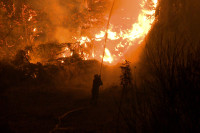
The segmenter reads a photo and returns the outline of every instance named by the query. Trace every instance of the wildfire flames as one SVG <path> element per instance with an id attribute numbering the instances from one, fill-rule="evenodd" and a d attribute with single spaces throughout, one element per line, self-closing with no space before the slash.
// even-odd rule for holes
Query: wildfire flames
<path id="1" fill-rule="evenodd" d="M 142 42 L 146 35 L 149 31 L 155 19 L 155 9 L 157 6 L 158 1 L 156 0 L 152 0 L 153 5 L 151 9 L 146 9 L 145 6 L 146 5 L 148 1 L 147 0 L 143 0 L 141 4 L 142 10 L 139 15 L 136 23 L 132 24 L 132 28 L 130 29 L 120 29 L 114 25 L 110 24 L 110 27 L 107 34 L 108 41 L 107 45 L 105 49 L 105 55 L 103 60 L 109 64 L 115 64 L 122 60 L 125 53 L 129 48 L 132 45 L 139 44 Z M 93 47 L 91 48 L 90 52 L 80 52 L 79 50 L 79 54 L 83 54 L 82 55 L 85 60 L 90 59 L 95 59 L 101 61 L 103 57 L 102 55 L 104 50 L 105 38 L 106 31 L 105 29 L 101 31 L 100 31 L 92 38 L 90 38 L 86 36 L 82 36 L 78 38 L 74 37 L 81 47 L 88 48 L 89 44 L 93 43 Z M 69 51 L 66 51 L 66 53 L 70 53 Z M 67 56 L 71 56 L 71 54 L 68 54 Z M 65 53 L 65 58 L 66 56 L 66 54 Z M 115 30 L 117 29 L 118 31 Z"/>
<path id="2" fill-rule="evenodd" d="M 57 29 L 59 34 L 53 36 L 57 36 L 56 40 L 60 43 L 66 43 L 70 42 L 71 46 L 67 45 L 63 47 L 62 52 L 59 54 L 51 52 L 51 54 L 55 54 L 57 57 L 55 58 L 63 58 L 73 56 L 74 53 L 79 54 L 80 57 L 85 60 L 94 59 L 99 61 L 103 61 L 109 64 L 113 65 L 117 63 L 121 60 L 123 60 L 124 55 L 130 46 L 140 44 L 144 39 L 146 35 L 149 31 L 155 19 L 155 11 L 157 6 L 158 0 L 141 0 L 140 5 L 142 9 L 139 14 L 136 22 L 130 22 L 131 18 L 129 17 L 120 17 L 113 21 L 123 22 L 119 26 L 112 22 L 112 14 L 111 17 L 111 21 L 109 25 L 109 29 L 106 28 L 103 23 L 100 27 L 95 27 L 96 25 L 91 24 L 105 18 L 108 20 L 108 16 L 103 16 L 93 13 L 86 15 L 85 14 L 92 12 L 88 4 L 89 2 L 88 0 L 84 0 L 83 9 L 79 9 L 87 12 L 78 16 L 80 17 L 74 19 L 74 25 L 79 24 L 81 30 L 78 32 L 79 28 L 73 28 L 77 30 L 71 31 L 75 34 L 70 34 L 67 29 L 64 33 L 59 31 L 59 29 L 62 29 L 60 25 L 55 28 L 50 28 L 48 27 L 54 27 L 45 23 L 45 26 L 41 21 L 41 25 L 37 16 L 43 14 L 38 11 L 34 11 L 30 6 L 22 5 L 22 9 L 20 16 L 22 20 L 18 21 L 15 26 L 9 26 L 12 32 L 13 27 L 22 27 L 23 34 L 17 39 L 25 44 L 38 45 L 37 42 L 38 39 L 41 35 L 41 38 L 47 35 L 51 36 L 53 30 Z M 62 16 L 52 20 L 54 25 L 62 23 L 62 21 L 56 19 L 63 18 L 60 20 L 66 19 L 64 13 L 59 10 L 61 8 L 55 8 L 58 9 L 58 13 Z M 8 18 L 12 18 L 16 14 L 15 5 L 14 3 L 12 6 L 7 9 L 13 8 L 13 11 L 8 14 Z M 40 61 L 39 57 L 33 55 L 33 56 L 30 60 L 31 64 Z M 77 19 L 85 15 L 86 17 L 89 22 Z M 0 5 L 5 12 L 7 11 L 6 6 L 2 1 L 1 5 Z M 62 39 L 69 34 L 69 39 Z M 93 4 L 96 3 L 101 3 L 101 1 L 94 1 Z M 7 44 L 6 39 L 1 42 Z M 39 42 L 44 44 L 49 41 Z M 127 24 L 130 26 L 125 26 L 125 28 L 121 25 L 125 25 Z M 107 33 L 107 40 L 105 40 L 105 36 Z M 100 6 L 101 10 L 106 10 Z M 123 21 L 125 20 L 129 21 L 127 23 Z M 83 35 L 81 29 L 84 29 Z M 46 38 L 42 40 L 50 40 Z M 58 38 L 63 41 L 60 42 Z M 14 45 L 9 46 L 13 47 Z M 105 53 L 105 55 L 102 54 Z M 64 61 L 61 62 L 64 63 Z"/>

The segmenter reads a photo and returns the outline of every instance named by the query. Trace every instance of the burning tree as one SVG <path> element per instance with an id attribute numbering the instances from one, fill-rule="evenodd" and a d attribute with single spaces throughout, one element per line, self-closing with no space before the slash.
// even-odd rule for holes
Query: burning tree
<path id="1" fill-rule="evenodd" d="M 105 34 L 105 29 L 112 2 L 107 0 L 66 0 L 68 1 L 56 0 L 33 1 L 21 0 L 17 1 L 9 0 L 10 1 L 3 0 L 0 7 L 1 11 L 0 17 L 3 19 L 2 24 L 0 25 L 3 30 L 1 32 L 2 38 L 0 38 L 1 42 L 1 55 L 5 57 L 12 57 L 16 54 L 18 50 L 23 50 L 30 46 L 32 50 L 27 50 L 27 52 L 31 58 L 31 62 L 35 63 L 42 60 L 38 59 L 40 52 L 37 52 L 39 45 L 47 44 L 47 48 L 53 43 L 60 46 L 60 44 L 69 43 L 71 47 L 65 46 L 55 53 L 55 58 L 63 57 L 63 58 L 71 56 L 74 51 L 85 60 L 90 59 L 95 59 L 100 61 L 102 57 Z M 109 45 L 105 48 L 105 56 L 104 61 L 110 63 L 117 63 L 122 58 L 124 54 L 130 46 L 142 41 L 150 29 L 152 24 L 155 19 L 155 9 L 157 4 L 157 0 L 150 0 L 148 1 L 144 0 L 142 3 L 142 10 L 138 17 L 138 21 L 132 25 L 132 29 L 128 29 L 118 28 L 115 32 L 115 26 L 111 25 L 108 31 L 108 41 Z"/>
<path id="2" fill-rule="evenodd" d="M 10 1 L 2 1 L 0 4 L 1 13 L 0 14 L 1 22 L 0 26 L 2 30 L 1 29 L 0 35 L 1 33 L 0 44 L 2 49 L 1 52 L 5 52 L 0 56 L 7 57 L 13 57 L 15 54 L 17 50 L 23 49 L 27 46 L 32 44 L 35 36 L 37 36 L 37 30 L 34 26 L 37 22 L 35 16 L 36 18 L 37 14 L 35 10 L 31 8 L 31 7 L 27 1 L 14 1 L 8 0 Z"/>

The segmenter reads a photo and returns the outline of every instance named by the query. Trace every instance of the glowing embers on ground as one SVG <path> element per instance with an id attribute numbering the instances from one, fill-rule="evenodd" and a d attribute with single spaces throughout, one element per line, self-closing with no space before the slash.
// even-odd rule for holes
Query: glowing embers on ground
<path id="1" fill-rule="evenodd" d="M 138 44 L 142 42 L 149 31 L 155 19 L 155 10 L 157 6 L 158 1 L 156 0 L 150 0 L 152 1 L 147 0 L 143 0 L 141 4 L 142 9 L 139 15 L 138 14 L 138 19 L 136 23 L 132 24 L 132 28 L 128 29 L 124 29 L 110 24 L 110 28 L 108 29 L 107 36 L 107 44 L 105 50 L 104 62 L 106 62 L 110 64 L 116 64 L 120 60 L 131 45 Z M 79 52 L 84 58 L 82 59 L 96 59 L 100 61 L 102 60 L 102 56 L 104 49 L 106 31 L 105 29 L 101 31 L 100 31 L 93 37 L 89 37 L 85 36 L 77 38 L 76 39 L 80 46 L 81 46 L 81 50 Z M 92 47 L 88 47 L 89 44 L 92 44 Z M 145 6 L 149 4 L 151 6 Z"/>

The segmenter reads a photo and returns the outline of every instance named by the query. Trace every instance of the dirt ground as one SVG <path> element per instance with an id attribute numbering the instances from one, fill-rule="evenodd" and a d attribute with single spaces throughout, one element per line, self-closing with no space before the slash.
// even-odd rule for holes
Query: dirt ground
<path id="1" fill-rule="evenodd" d="M 110 88 L 112 89 L 107 89 L 101 92 L 99 100 L 98 105 L 94 106 L 90 104 L 90 92 L 88 91 L 73 89 L 66 91 L 60 91 L 34 88 L 29 89 L 21 88 L 13 88 L 8 90 L 2 94 L 0 103 L 1 105 L 0 128 L 0 132 L 27 133 L 47 133 L 52 131 L 60 133 L 61 132 L 116 132 L 115 123 L 117 111 L 117 100 L 119 88 L 115 87 Z M 59 123 L 58 118 L 67 112 L 78 108 L 83 108 L 82 110 L 72 113 L 68 116 L 63 117 L 58 129 L 54 130 L 57 124 Z"/>

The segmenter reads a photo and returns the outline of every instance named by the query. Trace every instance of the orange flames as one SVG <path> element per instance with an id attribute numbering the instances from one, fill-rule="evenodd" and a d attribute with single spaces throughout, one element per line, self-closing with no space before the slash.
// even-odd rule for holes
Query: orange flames
<path id="1" fill-rule="evenodd" d="M 118 63 L 130 46 L 133 45 L 141 43 L 144 39 L 145 37 L 148 33 L 155 19 L 155 9 L 157 6 L 158 0 L 151 0 L 152 5 L 154 5 L 147 9 L 145 5 L 148 4 L 149 0 L 143 0 L 141 4 L 142 10 L 139 15 L 136 23 L 132 24 L 132 28 L 130 29 L 123 29 L 113 26 L 115 25 L 110 24 L 110 28 L 108 30 L 108 38 L 107 45 L 105 51 L 104 62 L 106 62 L 109 64 L 114 64 Z M 76 38 L 77 40 L 80 44 L 79 45 L 85 48 L 87 48 L 89 43 L 93 43 L 93 47 L 91 48 L 90 46 L 90 48 L 92 52 L 82 52 L 82 54 L 85 58 L 86 59 L 96 59 L 100 61 L 101 61 L 104 48 L 103 49 L 105 42 L 105 31 L 107 30 L 102 30 L 97 34 L 93 37 L 89 37 L 85 36 L 78 38 Z M 129 19 L 128 17 L 127 20 Z"/>
<path id="2" fill-rule="evenodd" d="M 105 61 L 103 62 L 107 62 L 112 63 L 113 62 L 113 58 L 109 50 L 106 48 L 105 51 L 105 55 L 103 60 Z"/>

